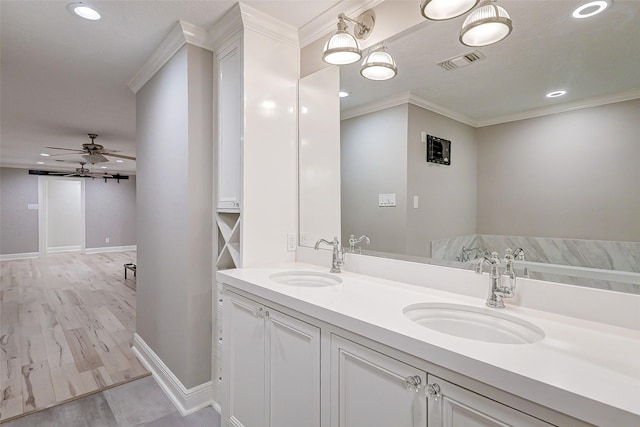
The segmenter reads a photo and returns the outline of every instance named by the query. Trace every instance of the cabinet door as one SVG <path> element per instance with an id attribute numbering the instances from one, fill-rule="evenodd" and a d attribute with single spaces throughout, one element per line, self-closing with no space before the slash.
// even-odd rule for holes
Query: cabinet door
<path id="1" fill-rule="evenodd" d="M 478 394 L 450 383 L 439 378 L 429 375 L 429 390 L 438 390 L 438 398 L 430 398 L 428 403 L 429 427 L 478 427 L 511 426 L 524 427 L 551 426 L 549 424 Z"/>
<path id="2" fill-rule="evenodd" d="M 389 357 L 334 335 L 331 344 L 331 406 L 332 410 L 331 427 L 367 427 L 378 426 L 411 427 L 426 426 L 426 398 L 423 390 L 417 393 L 407 388 L 407 377 L 419 378 L 421 386 L 426 385 L 426 373 Z"/>
<path id="3" fill-rule="evenodd" d="M 223 364 L 225 371 L 224 380 L 227 399 L 223 414 L 227 425 L 237 427 L 262 427 L 267 425 L 265 367 L 265 342 L 264 309 L 256 303 L 233 294 L 225 300 L 224 321 L 226 333 L 223 348 L 224 359 Z"/>
<path id="4" fill-rule="evenodd" d="M 281 313 L 267 308 L 268 318 L 267 325 L 267 383 L 270 391 L 267 395 L 270 421 L 269 426 L 274 427 L 319 427 L 320 423 L 320 330 L 316 327 Z"/>
<path id="5" fill-rule="evenodd" d="M 227 48 L 223 50 L 217 56 L 218 84 L 218 154 L 218 202 L 217 209 L 237 211 L 240 207 L 241 161 L 242 115 L 242 68 L 241 45 L 240 40 L 236 40 Z"/>

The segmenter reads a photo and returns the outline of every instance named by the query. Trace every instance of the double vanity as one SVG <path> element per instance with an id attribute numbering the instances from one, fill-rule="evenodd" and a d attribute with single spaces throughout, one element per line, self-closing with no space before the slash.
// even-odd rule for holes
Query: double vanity
<path id="1" fill-rule="evenodd" d="M 484 304 L 490 283 L 488 275 L 443 267 L 392 262 L 383 275 L 366 269 L 369 256 L 347 256 L 346 265 L 359 272 L 328 273 L 329 267 L 299 263 L 263 268 L 240 269 L 217 272 L 217 281 L 223 285 L 223 424 L 231 426 L 323 426 L 464 426 L 489 425 L 538 426 L 636 426 L 640 425 L 640 322 L 631 311 L 640 301 L 636 296 L 519 278 L 517 296 L 502 309 L 489 308 Z M 619 316 L 598 317 L 598 304 L 612 302 L 619 297 Z M 382 279 L 399 266 L 396 280 Z"/>

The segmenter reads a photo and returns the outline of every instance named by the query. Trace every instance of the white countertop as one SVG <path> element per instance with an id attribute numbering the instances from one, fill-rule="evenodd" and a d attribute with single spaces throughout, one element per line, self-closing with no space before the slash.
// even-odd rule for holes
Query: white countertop
<path id="1" fill-rule="evenodd" d="M 410 304 L 429 302 L 463 304 L 484 308 L 484 300 L 472 297 L 399 282 L 346 272 L 339 274 L 344 283 L 327 287 L 299 287 L 277 283 L 269 279 L 269 275 L 276 272 L 295 270 L 327 272 L 326 268 L 308 264 L 296 263 L 267 268 L 237 269 L 218 272 L 218 280 L 248 292 L 334 325 L 372 339 L 461 374 L 590 423 L 606 426 L 640 426 L 640 331 L 595 322 L 511 305 L 500 311 L 538 325 L 545 333 L 545 338 L 538 343 L 517 345 L 489 343 L 446 335 L 414 323 L 403 314 L 403 309 Z"/>

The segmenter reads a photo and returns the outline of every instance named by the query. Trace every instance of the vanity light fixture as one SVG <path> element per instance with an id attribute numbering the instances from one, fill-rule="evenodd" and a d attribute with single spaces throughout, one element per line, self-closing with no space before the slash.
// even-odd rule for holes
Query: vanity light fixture
<path id="1" fill-rule="evenodd" d="M 602 12 L 610 5 L 610 1 L 604 0 L 598 0 L 589 2 L 580 6 L 573 11 L 572 16 L 579 19 L 591 17 Z"/>
<path id="2" fill-rule="evenodd" d="M 375 22 L 374 14 L 370 11 L 366 11 L 359 16 L 355 20 L 348 17 L 342 13 L 338 16 L 337 30 L 335 34 L 331 36 L 324 46 L 323 53 L 323 60 L 329 64 L 338 65 L 345 65 L 357 62 L 362 58 L 362 52 L 358 40 L 366 40 L 373 29 Z M 353 22 L 354 26 L 354 36 L 347 32 L 348 27 L 345 21 Z"/>
<path id="3" fill-rule="evenodd" d="M 554 98 L 562 96 L 566 94 L 567 92 L 564 90 L 560 90 L 556 91 L 553 91 L 546 94 L 546 97 L 549 98 Z"/>
<path id="4" fill-rule="evenodd" d="M 503 8 L 497 5 L 495 0 L 485 0 L 474 10 L 468 15 L 463 24 L 459 39 L 461 43 L 468 46 L 475 47 L 486 46 L 502 40 L 508 36 L 512 30 L 512 21 L 507 11 Z"/>
<path id="5" fill-rule="evenodd" d="M 343 91 L 339 91 L 339 97 L 341 98 L 345 98 L 349 96 L 350 95 L 349 92 Z"/>
<path id="6" fill-rule="evenodd" d="M 448 20 L 463 15 L 475 7 L 480 0 L 422 0 L 420 7 L 421 12 L 424 17 L 431 20 Z"/>
<path id="7" fill-rule="evenodd" d="M 100 13 L 93 7 L 83 2 L 77 2 L 67 5 L 68 10 L 81 17 L 88 20 L 96 21 L 101 19 Z"/>
<path id="8" fill-rule="evenodd" d="M 389 80 L 397 75 L 397 67 L 395 62 L 391 55 L 386 50 L 384 45 L 370 52 L 363 62 L 361 67 L 360 74 L 367 79 L 378 81 Z"/>

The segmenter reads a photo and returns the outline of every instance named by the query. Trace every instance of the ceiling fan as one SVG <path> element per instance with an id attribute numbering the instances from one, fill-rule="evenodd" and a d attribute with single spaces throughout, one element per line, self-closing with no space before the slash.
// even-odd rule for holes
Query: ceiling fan
<path id="1" fill-rule="evenodd" d="M 73 154 L 82 154 L 82 156 L 88 163 L 93 164 L 104 162 L 108 162 L 109 160 L 106 156 L 132 160 L 136 161 L 135 157 L 118 154 L 116 150 L 107 150 L 101 145 L 95 143 L 95 140 L 99 135 L 91 133 L 88 135 L 92 142 L 88 143 L 82 144 L 82 149 L 74 149 L 55 147 L 45 147 L 50 149 L 71 151 L 74 153 L 55 154 L 51 156 L 57 156 Z M 81 163 L 82 166 L 85 163 Z"/>
<path id="2" fill-rule="evenodd" d="M 80 167 L 75 169 L 75 172 L 71 173 L 67 171 L 63 172 L 47 172 L 47 175 L 59 176 L 68 177 L 81 177 L 104 178 L 111 178 L 114 176 L 107 173 L 94 173 L 89 169 L 84 167 L 87 162 L 79 162 Z"/>

